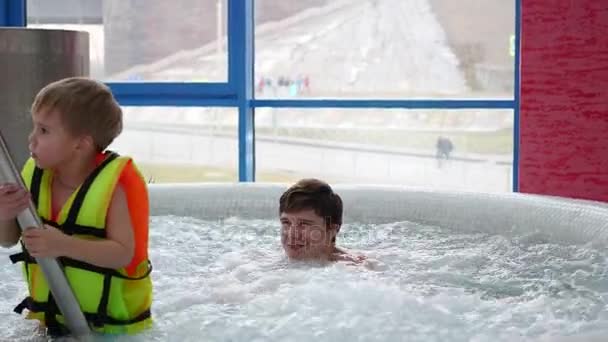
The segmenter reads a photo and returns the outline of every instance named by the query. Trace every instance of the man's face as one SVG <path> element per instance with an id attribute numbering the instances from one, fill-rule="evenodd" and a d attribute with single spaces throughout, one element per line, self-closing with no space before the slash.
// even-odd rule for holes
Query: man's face
<path id="1" fill-rule="evenodd" d="M 338 225 L 331 224 L 326 228 L 326 223 L 324 218 L 318 215 L 311 209 L 289 212 L 284 212 L 280 214 L 281 228 L 281 242 L 286 254 L 289 258 L 301 260 L 312 259 L 327 258 L 333 250 L 332 238 L 336 235 Z"/>

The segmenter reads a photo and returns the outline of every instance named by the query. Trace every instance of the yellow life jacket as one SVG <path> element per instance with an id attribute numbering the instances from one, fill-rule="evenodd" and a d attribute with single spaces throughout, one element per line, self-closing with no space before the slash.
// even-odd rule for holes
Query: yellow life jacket
<path id="1" fill-rule="evenodd" d="M 39 169 L 31 158 L 25 164 L 22 174 L 24 180 L 31 193 L 39 215 L 45 224 L 53 225 L 65 233 L 79 238 L 95 240 L 106 238 L 106 217 L 114 191 L 122 175 L 126 177 L 121 182 L 127 198 L 136 245 L 134 258 L 129 266 L 117 270 L 100 267 L 77 260 L 61 257 L 57 259 L 63 267 L 67 279 L 87 320 L 93 331 L 104 333 L 121 334 L 131 334 L 139 332 L 152 324 L 150 309 L 152 300 L 152 283 L 149 275 L 152 269 L 147 253 L 149 208 L 146 183 L 130 158 L 120 157 L 112 151 L 98 156 L 99 165 L 85 181 L 69 198 L 59 213 L 56 222 L 52 221 L 51 200 L 52 171 Z M 61 335 L 67 333 L 64 319 L 58 309 L 41 269 L 22 244 L 23 251 L 10 257 L 13 262 L 24 261 L 24 271 L 30 295 L 14 309 L 19 314 L 26 308 L 30 311 L 27 318 L 39 320 L 47 326 L 50 334 Z"/>

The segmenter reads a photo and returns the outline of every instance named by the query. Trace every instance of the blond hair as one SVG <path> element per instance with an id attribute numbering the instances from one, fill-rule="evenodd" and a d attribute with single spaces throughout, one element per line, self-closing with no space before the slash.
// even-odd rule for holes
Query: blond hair
<path id="1" fill-rule="evenodd" d="M 107 86 L 100 82 L 82 77 L 71 77 L 48 84 L 37 94 L 31 108 L 32 113 L 36 113 L 42 110 L 57 111 L 69 132 L 74 135 L 87 135 L 91 136 L 98 151 L 104 151 L 122 131 L 122 110 Z"/>

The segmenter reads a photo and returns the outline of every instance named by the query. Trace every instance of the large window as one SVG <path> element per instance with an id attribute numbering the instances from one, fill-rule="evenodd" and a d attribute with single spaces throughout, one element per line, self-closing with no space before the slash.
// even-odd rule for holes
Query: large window
<path id="1" fill-rule="evenodd" d="M 109 148 L 133 157 L 149 181 L 155 183 L 206 182 L 228 182 L 237 181 L 237 141 L 236 110 L 231 108 L 167 107 L 124 107 L 124 131 Z"/>
<path id="2" fill-rule="evenodd" d="M 264 109 L 256 111 L 257 180 L 274 181 L 264 176 L 273 173 L 286 173 L 291 175 L 291 182 L 304 177 L 317 177 L 336 183 L 359 183 L 390 184 L 442 189 L 499 192 L 511 191 L 513 140 L 513 114 L 511 110 L 427 110 L 329 109 Z"/>
<path id="3" fill-rule="evenodd" d="M 510 51 L 510 41 L 514 31 L 514 1 L 494 0 L 473 1 L 435 0 L 319 0 L 297 1 L 256 0 L 256 96 L 264 98 L 408 98 L 416 97 L 435 98 L 513 98 L 514 59 Z"/>
<path id="4" fill-rule="evenodd" d="M 517 183 L 517 168 L 512 165 L 518 154 L 518 63 L 517 1 L 502 0 L 356 0 L 191 0 L 169 1 L 73 0 L 28 0 L 28 26 L 35 27 L 79 29 L 91 32 L 91 76 L 107 81 L 125 109 L 126 131 L 112 146 L 138 158 L 146 175 L 158 182 L 205 181 L 292 181 L 302 177 L 317 176 L 334 182 L 399 184 L 426 187 L 488 191 L 510 191 Z"/>
<path id="5" fill-rule="evenodd" d="M 91 76 L 110 81 L 172 81 L 195 82 L 225 82 L 227 78 L 227 52 L 226 45 L 227 21 L 226 0 L 180 0 L 175 2 L 159 0 L 133 1 L 112 0 L 27 0 L 28 27 L 37 28 L 79 30 L 89 32 L 90 43 Z"/>

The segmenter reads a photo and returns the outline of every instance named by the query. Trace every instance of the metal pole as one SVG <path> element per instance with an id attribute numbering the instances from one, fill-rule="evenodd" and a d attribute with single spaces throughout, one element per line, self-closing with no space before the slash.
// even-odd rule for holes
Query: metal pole
<path id="1" fill-rule="evenodd" d="M 223 20 L 222 11 L 223 13 L 222 4 L 222 0 L 217 0 L 216 5 L 216 32 L 217 36 L 216 39 L 216 44 L 218 61 L 222 61 L 223 47 L 223 42 L 222 44 L 223 36 Z"/>

